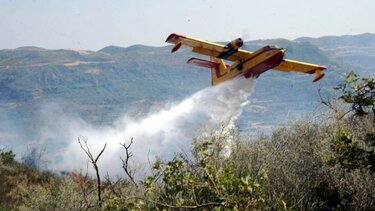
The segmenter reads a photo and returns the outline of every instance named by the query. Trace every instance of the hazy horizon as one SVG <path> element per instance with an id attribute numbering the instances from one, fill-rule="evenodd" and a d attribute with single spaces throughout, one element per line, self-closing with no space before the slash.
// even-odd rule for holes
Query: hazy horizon
<path id="1" fill-rule="evenodd" d="M 145 1 L 91 0 L 68 1 L 48 0 L 26 0 L 22 1 L 0 0 L 2 4 L 0 11 L 3 17 L 0 21 L 0 26 L 2 30 L 2 38 L 0 42 L 0 49 L 12 49 L 25 46 L 34 46 L 49 49 L 71 49 L 98 50 L 110 45 L 126 47 L 139 44 L 150 46 L 165 46 L 164 41 L 169 34 L 174 32 L 213 41 L 228 41 L 238 37 L 248 40 L 283 38 L 291 40 L 301 37 L 313 37 L 351 35 L 366 33 L 375 33 L 375 26 L 372 22 L 375 18 L 372 8 L 375 8 L 375 1 L 369 0 L 354 1 L 346 0 L 334 0 L 328 1 L 318 0 L 311 2 L 307 2 L 299 0 L 291 0 L 287 3 L 274 0 L 263 2 L 251 2 L 244 0 L 229 2 L 222 0 L 213 1 L 209 0 L 193 0 L 183 4 L 177 1 L 167 0 L 160 2 Z"/>
<path id="2" fill-rule="evenodd" d="M 12 50 L 20 48 L 39 48 L 47 50 L 58 50 L 62 49 L 67 50 L 71 50 L 76 51 L 74 50 L 93 51 L 98 51 L 104 48 L 111 46 L 127 48 L 133 46 L 141 45 L 151 47 L 163 47 L 171 44 L 166 43 L 162 45 L 156 46 L 139 43 L 140 44 L 134 44 L 127 46 L 111 45 L 103 46 L 102 48 L 96 49 L 92 49 L 72 48 L 53 48 L 55 49 L 49 48 L 45 48 L 41 46 L 35 46 L 29 45 L 21 46 L 13 48 L 8 48 L 0 49 L 1 50 Z M 357 36 L 366 34 L 370 34 L 375 35 L 375 33 L 365 32 L 364 33 L 356 34 L 333 35 L 328 35 L 316 37 L 303 36 L 292 39 L 288 39 L 289 40 L 295 40 L 301 38 L 310 38 L 317 39 L 325 37 L 333 37 L 352 36 Z M 288 38 L 279 37 L 275 37 L 277 38 L 258 39 L 250 40 L 245 40 L 245 42 L 249 42 L 253 41 L 262 40 L 283 39 L 287 39 Z M 228 40 L 222 41 L 208 40 L 211 41 L 217 42 L 221 42 L 230 41 Z"/>

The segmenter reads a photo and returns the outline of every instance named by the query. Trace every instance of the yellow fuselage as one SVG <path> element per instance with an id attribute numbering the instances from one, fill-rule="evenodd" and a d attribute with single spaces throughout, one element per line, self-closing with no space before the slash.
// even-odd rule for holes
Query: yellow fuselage
<path id="1" fill-rule="evenodd" d="M 213 77 L 213 82 L 212 80 L 213 85 L 220 83 L 238 76 L 242 76 L 242 75 L 246 78 L 257 76 L 262 73 L 280 64 L 283 59 L 285 50 L 281 48 L 278 48 L 269 46 L 265 46 L 242 60 L 238 61 L 229 66 L 225 65 L 220 65 L 220 67 L 212 70 L 216 77 Z M 223 61 L 218 59 L 212 58 L 213 61 L 223 63 Z"/>

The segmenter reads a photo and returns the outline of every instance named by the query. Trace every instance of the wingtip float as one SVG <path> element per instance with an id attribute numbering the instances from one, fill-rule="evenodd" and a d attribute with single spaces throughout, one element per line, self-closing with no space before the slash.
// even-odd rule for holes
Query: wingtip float
<path id="1" fill-rule="evenodd" d="M 325 75 L 326 74 L 321 72 L 327 68 L 324 66 L 319 66 L 314 73 L 315 73 L 315 76 L 313 82 L 316 82 L 323 78 Z"/>
<path id="2" fill-rule="evenodd" d="M 325 66 L 286 59 L 284 59 L 285 49 L 272 46 L 265 46 L 254 52 L 252 52 L 240 49 L 243 44 L 243 40 L 238 38 L 224 45 L 195 38 L 175 33 L 171 33 L 167 38 L 165 42 L 170 43 L 175 45 L 171 50 L 172 53 L 178 51 L 182 45 L 192 48 L 193 52 L 208 56 L 210 57 L 210 60 L 199 59 L 194 57 L 188 60 L 188 63 L 202 67 L 211 68 L 212 85 L 215 85 L 225 81 L 236 77 L 243 76 L 246 78 L 253 77 L 257 77 L 261 74 L 271 69 L 288 72 L 298 72 L 312 74 L 316 74 L 312 82 L 316 82 L 323 78 L 325 74 L 321 72 L 327 68 Z M 231 65 L 225 63 L 224 60 L 232 61 Z"/>

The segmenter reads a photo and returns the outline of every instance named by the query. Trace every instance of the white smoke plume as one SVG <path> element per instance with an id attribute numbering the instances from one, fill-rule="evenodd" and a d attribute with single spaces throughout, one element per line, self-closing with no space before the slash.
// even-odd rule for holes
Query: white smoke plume
<path id="1" fill-rule="evenodd" d="M 135 138 L 130 150 L 134 156 L 132 158 L 135 163 L 147 163 L 148 159 L 153 160 L 157 157 L 162 158 L 170 158 L 177 152 L 187 151 L 190 149 L 192 138 L 198 135 L 202 132 L 202 128 L 215 128 L 224 123 L 232 124 L 238 118 L 242 111 L 242 108 L 246 105 L 255 85 L 255 79 L 247 80 L 243 78 L 239 78 L 222 84 L 222 85 L 206 88 L 196 93 L 179 103 L 172 105 L 168 108 L 149 115 L 144 118 L 137 120 L 132 119 L 125 115 L 117 123 L 115 127 L 94 127 L 82 121 L 75 120 L 62 116 L 51 119 L 46 123 L 43 135 L 45 140 L 56 137 L 47 137 L 51 134 L 65 138 L 62 142 L 60 150 L 54 154 L 55 158 L 51 165 L 54 169 L 61 170 L 85 170 L 87 167 L 87 158 L 78 143 L 78 137 L 87 139 L 88 144 L 92 153 L 96 156 L 107 142 L 107 147 L 98 163 L 100 169 L 103 175 L 107 172 L 111 175 L 123 175 L 122 164 L 120 158 L 125 156 L 125 150 L 121 148 L 120 143 L 124 143 L 129 144 L 131 137 Z"/>

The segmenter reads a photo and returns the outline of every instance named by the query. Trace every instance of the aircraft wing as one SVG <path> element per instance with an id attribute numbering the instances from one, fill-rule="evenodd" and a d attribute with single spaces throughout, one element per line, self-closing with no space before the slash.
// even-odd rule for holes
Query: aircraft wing
<path id="1" fill-rule="evenodd" d="M 315 78 L 313 82 L 315 82 L 321 79 L 324 75 L 325 74 L 320 72 L 326 69 L 326 67 L 314 64 L 308 63 L 292 60 L 287 59 L 283 59 L 283 61 L 277 66 L 272 69 L 288 72 L 292 71 L 295 72 L 299 72 L 311 74 L 316 74 Z"/>
<path id="2" fill-rule="evenodd" d="M 218 58 L 221 53 L 228 51 L 228 49 L 223 45 L 195 38 L 182 35 L 174 33 L 171 33 L 166 40 L 166 42 L 176 45 L 173 47 L 172 52 L 176 51 L 183 45 L 190 47 L 191 47 L 193 52 L 209 56 Z M 235 62 L 243 60 L 247 57 L 252 54 L 252 52 L 243 50 L 242 49 L 238 49 L 238 50 L 229 56 L 224 59 Z"/>

